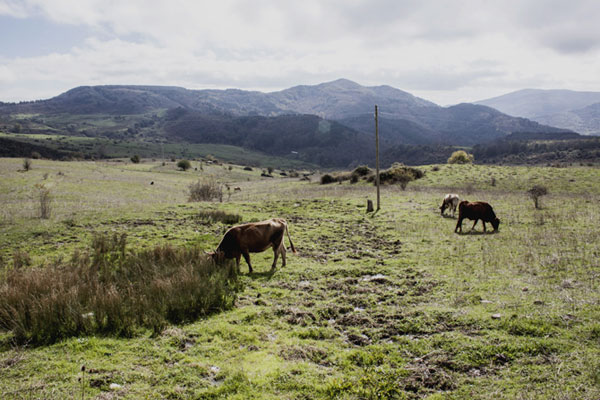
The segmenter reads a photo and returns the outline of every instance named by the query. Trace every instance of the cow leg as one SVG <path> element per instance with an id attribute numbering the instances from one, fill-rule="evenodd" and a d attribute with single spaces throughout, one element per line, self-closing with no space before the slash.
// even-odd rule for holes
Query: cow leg
<path id="1" fill-rule="evenodd" d="M 242 254 L 245 260 L 248 265 L 249 269 L 249 273 L 252 273 L 253 271 L 251 264 L 249 253 L 246 251 L 245 250 Z"/>
<path id="2" fill-rule="evenodd" d="M 473 230 L 479 219 L 476 219 L 471 229 L 472 230 Z"/>
<path id="3" fill-rule="evenodd" d="M 455 229 L 455 233 L 459 231 L 462 233 L 462 220 L 459 215 L 459 218 L 456 225 Z"/>
<path id="4" fill-rule="evenodd" d="M 271 269 L 275 269 L 276 267 L 277 262 L 279 254 L 279 247 L 276 247 L 274 244 L 273 247 L 274 258 Z"/>
<path id="5" fill-rule="evenodd" d="M 241 254 L 237 254 L 235 258 L 236 259 L 236 263 L 237 273 L 241 272 L 240 271 Z"/>
<path id="6" fill-rule="evenodd" d="M 283 268 L 286 264 L 286 249 L 282 240 L 282 242 L 279 248 L 279 251 L 282 257 L 282 266 Z"/>
<path id="7" fill-rule="evenodd" d="M 482 219 L 483 229 L 484 234 L 486 231 L 486 227 L 484 219 L 483 221 Z"/>

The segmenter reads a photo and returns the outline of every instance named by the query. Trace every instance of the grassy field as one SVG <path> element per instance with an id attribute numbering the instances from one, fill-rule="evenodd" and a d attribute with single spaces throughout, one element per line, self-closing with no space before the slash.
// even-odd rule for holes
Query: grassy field
<path id="1" fill-rule="evenodd" d="M 446 165 L 422 167 L 426 177 L 409 184 L 405 192 L 395 186 L 382 189 L 382 209 L 374 215 L 365 213 L 366 200 L 375 198 L 374 187 L 363 183 L 320 185 L 316 176 L 309 182 L 289 177 L 263 178 L 260 170 L 246 171 L 238 166 L 203 166 L 203 170 L 177 171 L 174 163 L 72 162 L 33 161 L 32 170 L 23 173 L 21 159 L 0 159 L 0 267 L 10 269 L 16 261 L 33 267 L 51 263 L 88 248 L 95 233 L 127 233 L 127 248 L 139 250 L 162 244 L 214 248 L 228 226 L 201 219 L 200 211 L 218 210 L 241 215 L 244 223 L 279 216 L 287 219 L 298 254 L 288 253 L 288 265 L 271 272 L 272 251 L 252 256 L 255 273 L 249 274 L 242 263 L 242 290 L 233 309 L 183 325 L 169 326 L 157 335 L 143 330 L 131 338 L 96 336 L 69 338 L 45 347 L 13 343 L 11 332 L 0 332 L 0 398 L 130 398 L 403 399 L 600 399 L 600 169 L 589 167 L 560 168 Z M 464 199 L 490 201 L 501 221 L 499 233 L 484 235 L 480 224 L 470 233 L 470 221 L 464 223 L 465 234 L 454 234 L 455 218 L 441 217 L 438 208 L 445 192 L 456 192 Z M 222 203 L 188 203 L 188 185 L 209 177 L 228 185 Z M 51 191 L 51 218 L 38 218 L 40 184 Z M 535 184 L 544 184 L 550 193 L 542 198 L 539 210 L 525 192 Z"/>
<path id="2" fill-rule="evenodd" d="M 154 138 L 149 138 L 145 141 L 138 138 L 130 139 L 112 139 L 100 137 L 74 136 L 42 134 L 20 134 L 0 132 L 0 137 L 16 140 L 31 144 L 42 145 L 52 149 L 66 151 L 72 154 L 74 158 L 124 158 L 128 159 L 134 155 L 147 159 L 196 159 L 210 157 L 226 162 L 234 162 L 241 165 L 247 165 L 265 168 L 272 167 L 290 169 L 318 169 L 317 165 L 291 158 L 270 156 L 263 153 L 229 145 L 213 144 L 162 143 Z"/>

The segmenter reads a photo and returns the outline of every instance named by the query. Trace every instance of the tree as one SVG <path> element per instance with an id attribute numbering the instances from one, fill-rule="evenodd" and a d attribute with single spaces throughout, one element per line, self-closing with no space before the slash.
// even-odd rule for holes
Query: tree
<path id="1" fill-rule="evenodd" d="M 527 192 L 532 199 L 534 200 L 534 204 L 536 209 L 539 209 L 539 198 L 543 196 L 548 194 L 548 189 L 544 186 L 539 185 L 535 185 Z"/>
<path id="2" fill-rule="evenodd" d="M 447 161 L 448 164 L 469 164 L 473 163 L 475 157 L 471 154 L 467 153 L 463 150 L 459 150 L 454 152 L 453 152 L 451 156 Z"/>
<path id="3" fill-rule="evenodd" d="M 185 171 L 191 168 L 191 164 L 189 160 L 183 159 L 184 160 L 180 160 L 177 164 L 177 167 L 182 170 Z"/>

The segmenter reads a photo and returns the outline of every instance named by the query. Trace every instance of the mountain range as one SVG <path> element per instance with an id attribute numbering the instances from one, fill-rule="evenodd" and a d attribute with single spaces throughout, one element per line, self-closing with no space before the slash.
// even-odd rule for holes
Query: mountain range
<path id="1" fill-rule="evenodd" d="M 560 90 L 524 89 L 497 97 L 479 101 L 475 103 L 491 107 L 509 115 L 527 118 L 538 122 L 588 135 L 600 135 L 600 92 Z"/>
<path id="2" fill-rule="evenodd" d="M 21 133 L 58 133 L 72 135 L 101 136 L 119 139 L 162 140 L 198 143 L 218 143 L 231 144 L 282 156 L 293 154 L 300 158 L 326 166 L 343 166 L 372 160 L 374 127 L 373 115 L 375 103 L 379 109 L 379 129 L 383 149 L 396 146 L 427 145 L 469 146 L 498 139 L 515 132 L 554 133 L 566 130 L 542 124 L 523 117 L 514 117 L 485 105 L 465 103 L 449 107 L 442 107 L 391 86 L 366 87 L 345 79 L 334 81 L 311 86 L 304 85 L 269 93 L 234 89 L 222 90 L 189 90 L 181 87 L 119 85 L 77 87 L 51 99 L 14 104 L 0 103 L 0 129 L 10 130 L 18 128 Z"/>

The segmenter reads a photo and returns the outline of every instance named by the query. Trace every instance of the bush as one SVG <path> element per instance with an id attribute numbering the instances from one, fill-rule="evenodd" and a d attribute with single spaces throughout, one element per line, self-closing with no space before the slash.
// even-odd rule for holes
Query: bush
<path id="1" fill-rule="evenodd" d="M 26 158 L 24 159 L 23 160 L 23 170 L 25 171 L 29 171 L 31 168 L 32 164 L 31 159 L 27 158 Z"/>
<path id="2" fill-rule="evenodd" d="M 42 157 L 40 153 L 36 151 L 33 151 L 31 154 L 31 158 L 34 159 L 41 159 Z"/>
<path id="3" fill-rule="evenodd" d="M 538 209 L 540 208 L 539 203 L 539 198 L 543 196 L 548 194 L 548 190 L 545 186 L 539 185 L 535 185 L 527 192 L 529 195 L 534 201 L 535 208 Z"/>
<path id="4" fill-rule="evenodd" d="M 183 159 L 185 160 L 179 160 L 181 161 L 177 162 L 177 167 L 181 170 L 186 171 L 191 168 L 191 164 L 189 160 Z"/>
<path id="5" fill-rule="evenodd" d="M 243 170 L 248 171 L 253 171 L 253 169 L 249 166 L 245 166 L 243 169 Z"/>
<path id="6" fill-rule="evenodd" d="M 209 180 L 199 181 L 189 186 L 189 201 L 212 201 L 213 199 L 217 200 L 222 201 L 223 197 L 223 191 L 222 186 L 216 180 L 212 179 L 207 179 Z"/>
<path id="7" fill-rule="evenodd" d="M 139 155 L 135 154 L 137 155 L 133 155 L 130 159 L 132 163 L 136 163 L 136 164 L 140 162 L 141 160 L 139 156 Z"/>
<path id="8" fill-rule="evenodd" d="M 120 336 L 132 336 L 138 328 L 149 328 L 158 333 L 169 323 L 182 323 L 222 310 L 233 307 L 237 291 L 242 287 L 237 278 L 237 269 L 233 263 L 218 266 L 198 248 L 175 248 L 167 245 L 132 253 L 125 252 L 124 236 L 116 237 L 96 237 L 94 242 L 93 257 L 88 253 L 75 253 L 69 262 L 39 268 L 17 269 L 8 270 L 0 282 L 0 328 L 12 331 L 17 343 L 47 344 L 67 337 L 92 334 L 108 334 Z"/>
<path id="9" fill-rule="evenodd" d="M 352 174 L 356 174 L 357 176 L 362 177 L 369 175 L 372 173 L 372 170 L 367 166 L 362 165 L 364 166 L 359 166 L 354 169 L 352 173 Z"/>
<path id="10" fill-rule="evenodd" d="M 400 184 L 402 189 L 404 190 L 410 181 L 422 178 L 424 176 L 424 172 L 416 168 L 408 167 L 398 163 L 394 163 L 391 168 L 384 171 L 380 172 L 380 183 L 385 184 L 393 184 L 397 183 Z"/>
<path id="11" fill-rule="evenodd" d="M 449 159 L 448 157 L 447 163 L 450 164 L 469 164 L 473 163 L 475 157 L 471 154 L 466 153 L 464 150 L 459 150 L 454 152 L 453 152 Z"/>
<path id="12" fill-rule="evenodd" d="M 37 183 L 36 187 L 38 188 L 39 208 L 39 217 L 42 219 L 46 219 L 50 218 L 51 210 L 51 202 L 52 198 L 50 190 L 43 185 Z"/>
<path id="13" fill-rule="evenodd" d="M 325 175 L 321 176 L 320 183 L 323 184 L 328 184 L 332 183 L 337 182 L 337 179 L 333 176 L 329 174 L 323 174 Z"/>

